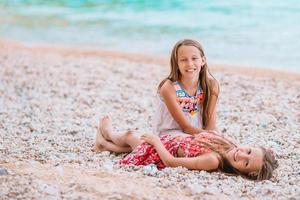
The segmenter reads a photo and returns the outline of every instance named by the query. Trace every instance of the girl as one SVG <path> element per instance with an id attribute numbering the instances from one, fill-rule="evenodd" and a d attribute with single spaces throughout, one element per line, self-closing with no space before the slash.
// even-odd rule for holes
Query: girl
<path id="1" fill-rule="evenodd" d="M 106 150 L 119 153 L 126 152 L 131 152 L 120 161 L 123 164 L 141 165 L 156 164 L 158 168 L 182 166 L 194 170 L 199 170 L 214 171 L 219 170 L 228 173 L 242 175 L 250 179 L 257 180 L 262 180 L 271 178 L 273 170 L 277 167 L 277 162 L 272 151 L 263 148 L 251 147 L 242 147 L 238 146 L 221 136 L 209 131 L 199 133 L 192 136 L 186 134 L 176 135 L 166 134 L 160 138 L 153 134 L 144 134 L 140 137 L 136 134 L 129 131 L 124 133 L 116 133 L 112 130 L 111 123 L 107 116 L 101 119 L 98 129 L 95 145 L 93 151 L 102 151 Z"/>
<path id="2" fill-rule="evenodd" d="M 216 80 L 209 72 L 204 52 L 202 46 L 197 41 L 186 39 L 176 43 L 172 51 L 171 58 L 171 71 L 168 77 L 161 82 L 158 87 L 158 102 L 157 117 L 154 126 L 154 133 L 160 136 L 167 134 L 173 134 L 175 135 L 184 133 L 191 134 L 196 134 L 204 130 L 217 130 L 216 125 L 216 104 L 219 92 L 218 82 Z"/>

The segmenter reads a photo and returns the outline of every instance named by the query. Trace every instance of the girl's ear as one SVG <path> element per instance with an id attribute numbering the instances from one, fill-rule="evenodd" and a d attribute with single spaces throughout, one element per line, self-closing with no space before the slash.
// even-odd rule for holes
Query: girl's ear
<path id="1" fill-rule="evenodd" d="M 206 57 L 204 56 L 202 56 L 202 62 L 203 62 L 202 66 L 206 64 Z"/>

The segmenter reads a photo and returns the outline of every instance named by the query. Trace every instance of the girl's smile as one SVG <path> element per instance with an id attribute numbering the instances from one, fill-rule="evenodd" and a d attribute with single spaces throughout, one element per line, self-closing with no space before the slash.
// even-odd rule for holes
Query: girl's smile
<path id="1" fill-rule="evenodd" d="M 179 70 L 181 74 L 184 78 L 185 75 L 195 75 L 195 79 L 196 77 L 198 80 L 198 75 L 202 67 L 205 63 L 205 59 L 202 57 L 200 52 L 197 48 L 193 46 L 189 46 L 183 45 L 184 46 L 180 46 L 177 53 L 178 60 L 178 64 Z"/>
<path id="2" fill-rule="evenodd" d="M 253 147 L 235 147 L 228 152 L 227 151 L 226 156 L 231 165 L 236 169 L 237 169 L 242 172 L 247 173 L 251 171 L 258 171 L 262 165 L 263 159 L 263 154 L 261 148 Z"/>
<path id="3" fill-rule="evenodd" d="M 197 70 L 197 68 L 189 68 L 185 71 L 188 72 L 193 72 Z"/>

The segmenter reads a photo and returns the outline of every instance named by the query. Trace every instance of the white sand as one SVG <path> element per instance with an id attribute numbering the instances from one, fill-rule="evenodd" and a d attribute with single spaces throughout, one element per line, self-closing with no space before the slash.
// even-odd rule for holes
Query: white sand
<path id="1" fill-rule="evenodd" d="M 278 155 L 279 167 L 270 181 L 257 182 L 246 180 L 241 177 L 227 176 L 221 173 L 212 173 L 191 171 L 181 168 L 172 169 L 168 168 L 162 171 L 151 171 L 146 167 L 118 166 L 118 160 L 124 156 L 106 153 L 96 154 L 90 151 L 95 136 L 97 123 L 100 116 L 108 114 L 112 117 L 114 126 L 119 130 L 134 129 L 147 132 L 151 130 L 154 109 L 153 100 L 158 82 L 169 73 L 165 58 L 152 59 L 148 57 L 116 52 L 105 52 L 92 49 L 70 49 L 50 47 L 23 46 L 19 44 L 0 41 L 0 168 L 9 174 L 0 175 L 0 199 L 125 199 L 280 199 L 297 199 L 300 195 L 299 183 L 300 179 L 300 128 L 300 75 L 266 70 L 255 70 L 216 65 L 213 69 L 215 77 L 219 80 L 221 90 L 218 113 L 218 128 L 239 143 L 260 145 L 273 148 Z"/>

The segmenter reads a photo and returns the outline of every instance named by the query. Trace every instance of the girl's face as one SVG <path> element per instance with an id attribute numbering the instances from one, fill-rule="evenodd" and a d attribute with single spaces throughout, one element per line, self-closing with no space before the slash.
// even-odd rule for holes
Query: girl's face
<path id="1" fill-rule="evenodd" d="M 179 47 L 177 53 L 177 60 L 179 68 L 180 74 L 181 72 L 182 77 L 187 77 L 191 78 L 196 76 L 197 80 L 202 67 L 205 63 L 206 62 L 205 57 L 201 56 L 201 54 L 199 50 L 196 47 L 192 46 L 187 46 L 183 45 Z"/>
<path id="2" fill-rule="evenodd" d="M 261 148 L 251 147 L 234 147 L 234 148 L 227 152 L 225 156 L 233 167 L 241 172 L 246 174 L 252 172 L 259 171 L 262 165 L 263 161 L 263 152 Z"/>

